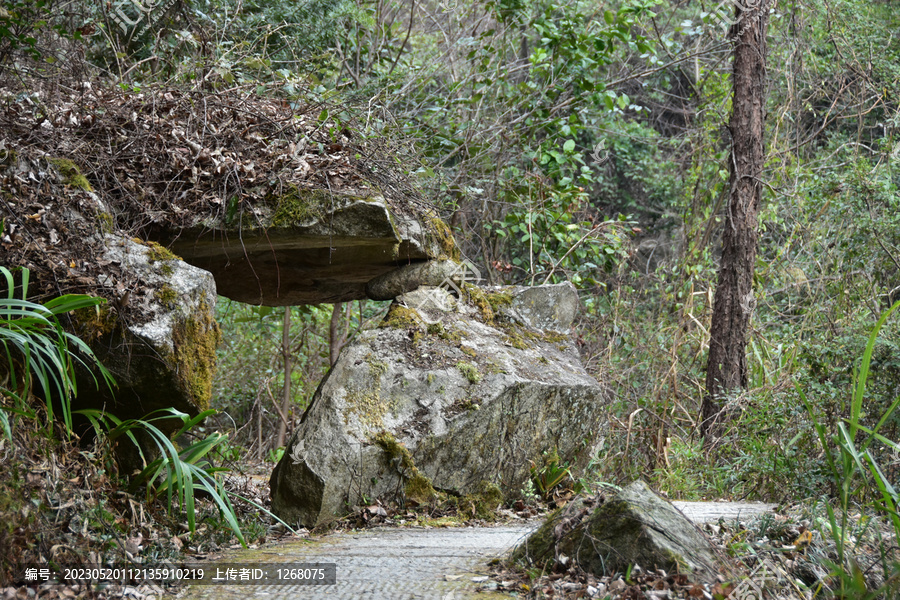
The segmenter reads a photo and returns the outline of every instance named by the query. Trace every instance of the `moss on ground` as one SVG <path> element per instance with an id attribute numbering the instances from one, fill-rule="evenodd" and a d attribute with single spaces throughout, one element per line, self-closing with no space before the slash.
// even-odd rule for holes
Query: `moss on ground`
<path id="1" fill-rule="evenodd" d="M 92 187 L 87 179 L 81 172 L 78 166 L 72 160 L 63 158 L 48 158 L 48 162 L 58 171 L 63 178 L 64 183 L 72 187 L 86 191 L 92 191 Z"/>
<path id="2" fill-rule="evenodd" d="M 492 520 L 496 518 L 497 510 L 501 505 L 503 501 L 503 493 L 497 485 L 486 481 L 481 481 L 474 492 L 468 494 L 457 500 L 459 511 L 474 518 L 488 520 Z"/>

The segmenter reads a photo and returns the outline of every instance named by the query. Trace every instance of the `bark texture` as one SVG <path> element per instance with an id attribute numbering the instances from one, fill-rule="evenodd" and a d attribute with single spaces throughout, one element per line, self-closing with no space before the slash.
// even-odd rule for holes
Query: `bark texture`
<path id="1" fill-rule="evenodd" d="M 752 9 L 740 10 L 730 33 L 734 40 L 733 87 L 733 106 L 729 126 L 733 143 L 730 165 L 730 195 L 723 231 L 723 250 L 714 301 L 705 397 L 701 409 L 701 432 L 708 444 L 720 436 L 721 429 L 721 400 L 728 391 L 746 387 L 748 382 L 746 348 L 749 325 L 755 302 L 752 285 L 758 242 L 758 218 L 761 194 L 761 175 L 764 162 L 764 147 L 763 143 L 766 88 L 766 34 L 769 2 L 758 2 Z"/>

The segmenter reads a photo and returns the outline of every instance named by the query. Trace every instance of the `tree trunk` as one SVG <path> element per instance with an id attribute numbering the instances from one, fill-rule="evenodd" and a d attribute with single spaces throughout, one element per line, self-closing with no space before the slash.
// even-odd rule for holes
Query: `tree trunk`
<path id="1" fill-rule="evenodd" d="M 766 34 L 769 2 L 761 2 L 757 9 L 739 10 L 736 23 L 729 34 L 735 40 L 733 72 L 733 108 L 729 126 L 733 144 L 730 162 L 730 196 L 724 224 L 722 255 L 714 301 L 705 396 L 702 403 L 700 430 L 707 446 L 720 437 L 722 431 L 721 400 L 729 391 L 746 388 L 748 382 L 746 348 L 749 325 L 755 302 L 752 285 L 758 242 L 758 217 L 761 193 L 761 175 L 764 162 L 764 147 L 763 143 L 766 87 Z"/>
<path id="2" fill-rule="evenodd" d="M 343 303 L 334 303 L 333 310 L 330 323 L 329 332 L 330 365 L 334 367 L 344 342 L 344 337 L 342 334 L 342 317 Z"/>
<path id="3" fill-rule="evenodd" d="M 290 340 L 291 316 L 292 311 L 290 306 L 286 306 L 284 312 L 282 338 L 282 352 L 284 375 L 283 393 L 281 407 L 281 412 L 277 436 L 276 448 L 283 447 L 285 443 L 287 424 L 286 420 L 289 413 L 290 402 L 291 398 L 291 385 L 292 363 Z"/>

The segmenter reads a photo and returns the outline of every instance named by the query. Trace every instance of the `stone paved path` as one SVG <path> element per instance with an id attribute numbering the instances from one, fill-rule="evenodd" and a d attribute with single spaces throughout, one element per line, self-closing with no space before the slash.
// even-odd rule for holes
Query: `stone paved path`
<path id="1" fill-rule="evenodd" d="M 488 561 L 507 552 L 539 524 L 535 522 L 527 525 L 487 528 L 379 529 L 352 534 L 339 533 L 320 538 L 311 543 L 297 542 L 253 551 L 247 554 L 246 563 L 332 562 L 337 564 L 337 585 L 316 587 L 283 585 L 251 586 L 193 586 L 181 596 L 181 600 L 266 598 L 272 600 L 287 599 L 316 600 L 322 598 L 337 600 L 464 600 L 474 597 L 477 584 L 471 579 L 486 575 Z M 228 556 L 227 563 L 241 563 L 242 551 Z M 477 600 L 489 600 L 493 595 L 478 593 Z"/>
<path id="2" fill-rule="evenodd" d="M 337 581 L 335 585 L 318 587 L 285 585 L 227 586 L 195 586 L 186 590 L 178 600 L 240 599 L 359 600 L 481 600 L 508 599 L 508 595 L 475 592 L 477 584 L 471 579 L 486 576 L 489 559 L 504 555 L 540 524 L 536 521 L 528 524 L 489 528 L 437 528 L 425 529 L 395 528 L 377 529 L 354 533 L 339 532 L 307 542 L 301 541 L 260 549 L 230 553 L 222 562 L 251 565 L 256 564 L 331 562 L 337 564 Z M 715 502 L 674 502 L 695 523 L 725 519 L 746 518 L 772 509 L 776 505 Z"/>

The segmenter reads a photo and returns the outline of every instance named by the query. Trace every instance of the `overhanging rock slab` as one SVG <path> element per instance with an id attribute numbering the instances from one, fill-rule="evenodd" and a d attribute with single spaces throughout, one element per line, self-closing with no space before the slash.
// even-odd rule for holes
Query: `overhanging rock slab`
<path id="1" fill-rule="evenodd" d="M 242 302 L 275 306 L 342 302 L 366 298 L 366 284 L 374 278 L 404 266 L 453 255 L 453 238 L 439 218 L 398 214 L 392 210 L 383 197 L 330 193 L 317 190 L 295 189 L 288 198 L 255 205 L 229 219 L 221 216 L 182 230 L 158 230 L 155 237 L 188 262 L 213 274 L 220 294 Z M 282 205 L 301 202 L 302 209 L 289 210 Z"/>

